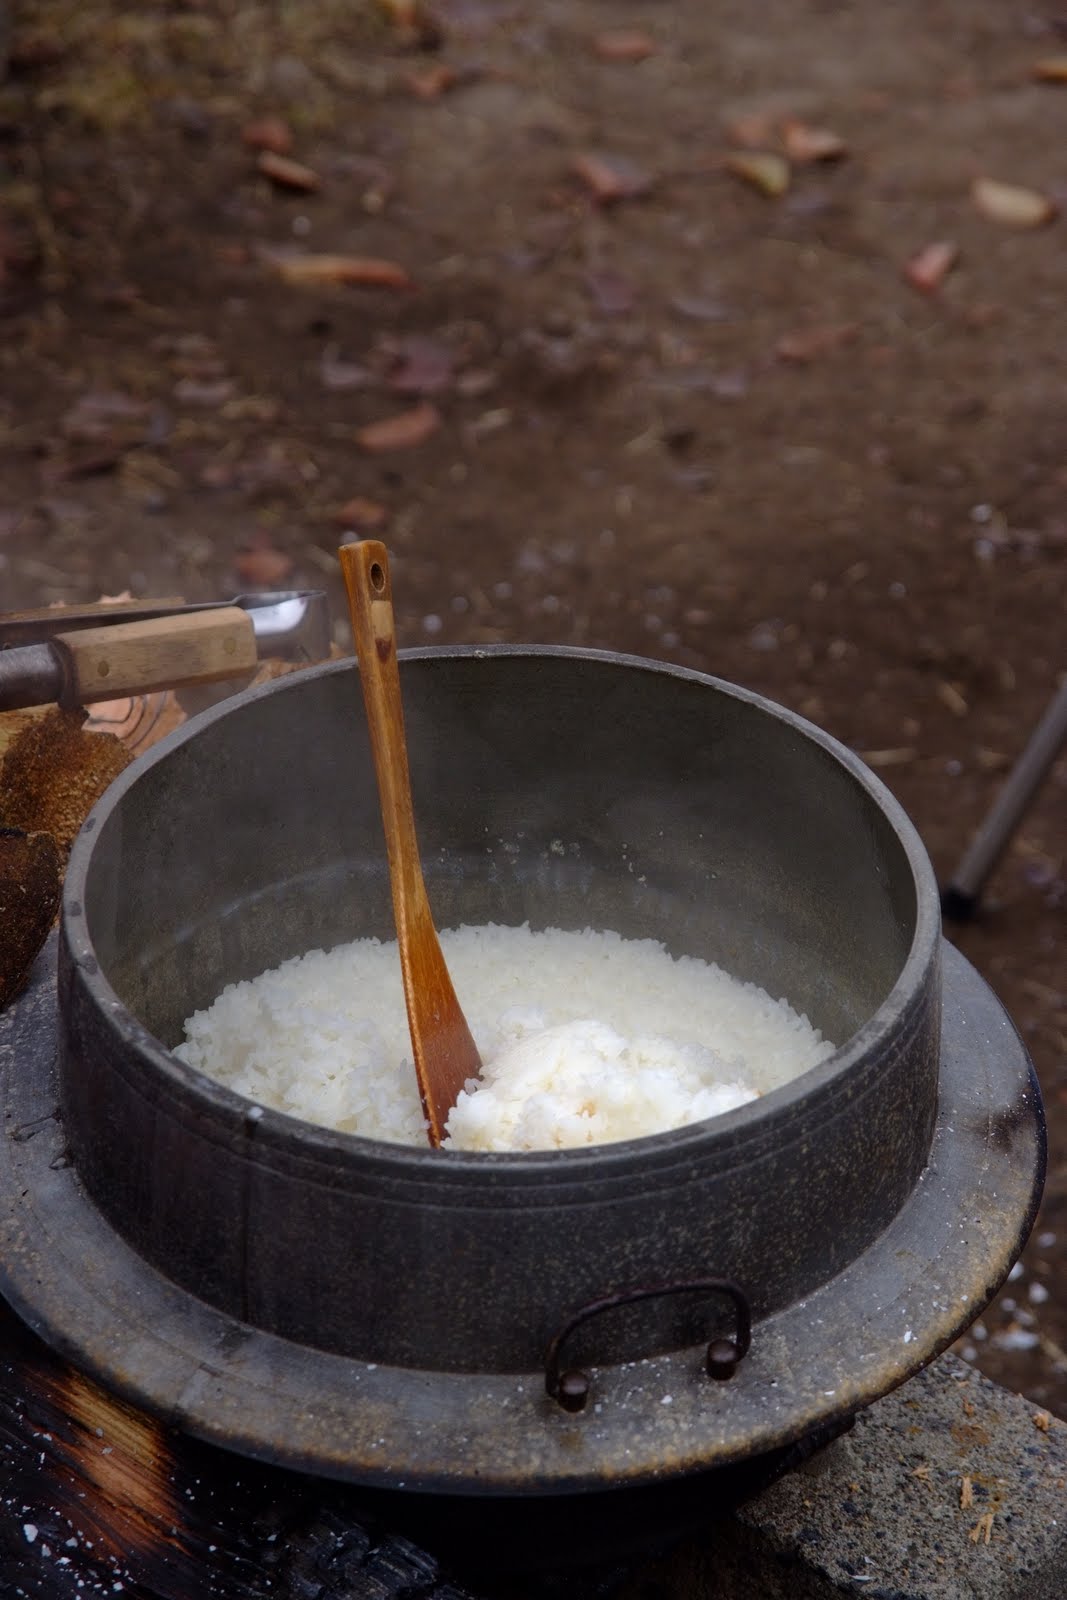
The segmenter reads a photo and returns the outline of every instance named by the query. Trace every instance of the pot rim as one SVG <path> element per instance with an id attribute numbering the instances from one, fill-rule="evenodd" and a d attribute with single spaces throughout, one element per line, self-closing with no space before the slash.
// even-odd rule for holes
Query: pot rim
<path id="1" fill-rule="evenodd" d="M 726 1147 L 786 1116 L 798 1101 L 830 1109 L 840 1084 L 872 1050 L 896 1031 L 937 968 L 941 931 L 939 895 L 932 866 L 915 827 L 888 788 L 854 752 L 804 717 L 755 692 L 693 669 L 630 654 L 568 646 L 499 644 L 484 646 L 426 646 L 399 651 L 399 662 L 445 660 L 564 659 L 648 672 L 710 687 L 780 722 L 819 747 L 840 766 L 883 813 L 899 841 L 912 874 L 916 911 L 912 940 L 897 978 L 875 1013 L 822 1062 L 766 1094 L 731 1111 L 681 1128 L 621 1141 L 569 1149 L 520 1152 L 479 1152 L 411 1146 L 329 1128 L 256 1103 L 179 1060 L 122 1002 L 99 963 L 85 917 L 86 886 L 97 831 L 141 777 L 208 728 L 252 702 L 296 690 L 309 680 L 358 670 L 354 656 L 324 663 L 239 693 L 194 716 L 137 759 L 116 778 L 90 812 L 72 846 L 63 890 L 61 951 L 79 968 L 79 979 L 93 997 L 105 1027 L 123 1034 L 136 1059 L 180 1093 L 193 1091 L 228 1121 L 245 1120 L 253 1107 L 257 1142 L 290 1146 L 296 1133 L 307 1157 L 330 1160 L 351 1151 L 393 1173 L 402 1168 L 447 1182 L 496 1168 L 534 1184 L 543 1173 L 581 1175 L 581 1164 L 593 1162 L 598 1173 L 629 1173 L 636 1152 L 660 1165 L 683 1161 L 696 1147 L 705 1152 L 709 1138 Z"/>

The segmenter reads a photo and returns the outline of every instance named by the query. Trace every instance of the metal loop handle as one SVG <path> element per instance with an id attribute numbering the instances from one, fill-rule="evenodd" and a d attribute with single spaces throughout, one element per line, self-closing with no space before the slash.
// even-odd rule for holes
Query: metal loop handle
<path id="1" fill-rule="evenodd" d="M 572 1315 L 551 1340 L 545 1354 L 545 1386 L 547 1394 L 569 1412 L 581 1412 L 587 1402 L 590 1386 L 588 1375 L 579 1369 L 561 1370 L 562 1349 L 567 1339 L 584 1323 L 605 1311 L 656 1298 L 686 1293 L 715 1292 L 731 1298 L 735 1313 L 735 1332 L 733 1337 L 714 1340 L 707 1346 L 705 1366 L 708 1375 L 719 1380 L 730 1378 L 751 1345 L 751 1312 L 745 1292 L 734 1281 L 718 1278 L 704 1278 L 641 1286 L 623 1290 L 588 1303 Z"/>

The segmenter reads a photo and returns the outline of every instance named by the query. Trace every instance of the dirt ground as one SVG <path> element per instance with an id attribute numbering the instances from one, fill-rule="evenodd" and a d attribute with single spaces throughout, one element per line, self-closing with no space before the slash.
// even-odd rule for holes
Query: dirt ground
<path id="1" fill-rule="evenodd" d="M 449 0 L 427 14 L 361 0 L 29 0 L 15 16 L 11 69 L 0 87 L 0 591 L 4 609 L 122 592 L 217 597 L 258 585 L 326 586 L 347 643 L 335 548 L 345 531 L 381 534 L 391 547 L 403 643 L 506 640 L 574 643 L 636 652 L 715 672 L 796 708 L 865 756 L 916 821 L 940 874 L 948 874 L 1067 665 L 1067 342 L 1063 338 L 1065 219 L 1013 226 L 975 178 L 1026 186 L 1035 219 L 1067 202 L 1067 12 L 1039 0 L 723 1 Z M 1014 1281 L 960 1344 L 985 1371 L 1067 1417 L 1067 879 L 1067 761 L 1059 761 L 990 887 L 982 921 L 953 936 L 1003 997 L 1034 1056 L 1047 1101 L 1052 1155 L 1043 1212 Z M 793 160 L 736 171 L 725 157 L 782 150 L 783 122 Z M 916 288 L 904 266 L 939 241 L 953 248 L 921 261 L 937 285 Z"/>

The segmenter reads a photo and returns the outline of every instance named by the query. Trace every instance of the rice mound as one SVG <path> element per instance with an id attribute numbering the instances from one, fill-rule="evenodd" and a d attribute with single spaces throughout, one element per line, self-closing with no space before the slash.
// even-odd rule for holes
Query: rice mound
<path id="1" fill-rule="evenodd" d="M 737 1107 L 814 1066 L 835 1049 L 789 1004 L 694 957 L 673 958 L 656 940 L 628 940 L 613 932 L 544 930 L 491 925 L 444 932 L 441 945 L 483 1061 L 483 1076 L 461 1094 L 447 1125 L 447 1146 L 470 1150 L 540 1150 L 601 1144 L 685 1126 Z M 413 1068 L 396 943 L 369 939 L 296 957 L 250 981 L 228 985 L 211 1006 L 186 1019 L 185 1040 L 174 1053 L 187 1064 L 258 1103 L 311 1122 L 386 1141 L 426 1146 L 426 1131 Z"/>

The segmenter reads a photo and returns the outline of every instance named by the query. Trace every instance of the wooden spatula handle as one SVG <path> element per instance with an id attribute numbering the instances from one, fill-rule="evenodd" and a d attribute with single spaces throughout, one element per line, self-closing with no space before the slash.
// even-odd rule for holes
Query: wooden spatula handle
<path id="1" fill-rule="evenodd" d="M 55 636 L 64 657 L 68 676 L 68 696 L 76 705 L 195 683 L 203 683 L 235 677 L 257 667 L 257 649 L 251 616 L 239 607 L 225 607 L 155 619 L 87 629 Z"/>
<path id="2" fill-rule="evenodd" d="M 391 585 L 386 548 L 376 540 L 341 546 L 339 558 L 346 584 L 372 748 L 378 780 L 391 879 L 395 886 L 397 870 L 403 874 L 404 886 L 415 901 L 425 900 L 425 889 L 419 865 L 399 679 Z M 414 905 L 411 897 L 402 905 L 394 903 L 398 919 Z"/>

